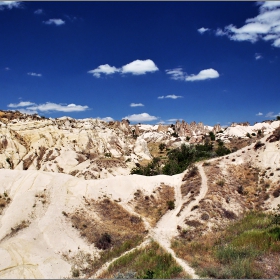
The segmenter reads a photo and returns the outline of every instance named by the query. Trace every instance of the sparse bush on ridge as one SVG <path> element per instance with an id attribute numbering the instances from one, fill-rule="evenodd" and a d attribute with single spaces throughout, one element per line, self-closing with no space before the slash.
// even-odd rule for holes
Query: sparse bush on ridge
<path id="1" fill-rule="evenodd" d="M 137 166 L 131 170 L 131 174 L 136 174 L 148 176 L 152 176 L 161 174 L 170 175 L 178 174 L 186 170 L 193 163 L 203 159 L 207 159 L 228 154 L 231 152 L 229 149 L 224 146 L 223 142 L 221 142 L 217 149 L 213 149 L 213 144 L 211 143 L 192 145 L 188 145 L 182 144 L 180 148 L 173 149 L 167 152 L 168 161 L 163 161 L 159 158 L 155 158 L 149 163 L 145 166 Z M 160 166 L 164 164 L 163 168 Z"/>

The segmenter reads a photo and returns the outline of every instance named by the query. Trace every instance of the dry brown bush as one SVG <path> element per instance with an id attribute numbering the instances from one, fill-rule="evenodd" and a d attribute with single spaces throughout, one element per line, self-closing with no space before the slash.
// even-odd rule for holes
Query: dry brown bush
<path id="1" fill-rule="evenodd" d="M 147 199 L 144 197 L 146 197 L 139 189 L 134 195 L 134 211 L 138 213 L 142 216 L 146 217 L 152 226 L 155 226 L 156 224 L 159 220 L 168 210 L 168 201 L 174 201 L 175 197 L 174 189 L 171 187 L 164 184 L 160 184 L 162 185 L 159 188 L 158 187 L 154 196 Z"/>
<path id="2" fill-rule="evenodd" d="M 145 227 L 140 217 L 132 215 L 116 202 L 115 202 L 107 198 L 105 200 L 99 201 L 92 200 L 88 201 L 85 208 L 78 209 L 72 214 L 66 213 L 71 220 L 72 226 L 77 229 L 84 238 L 91 244 L 93 243 L 101 249 L 106 249 L 113 246 L 122 244 L 124 241 L 133 239 L 137 236 L 145 236 Z M 91 214 L 93 213 L 97 214 L 97 216 Z"/>
<path id="3" fill-rule="evenodd" d="M 76 160 L 77 160 L 79 164 L 83 162 L 87 159 L 84 155 L 80 154 L 78 154 L 76 158 Z"/>
<path id="4" fill-rule="evenodd" d="M 29 168 L 33 161 L 35 157 L 35 155 L 29 155 L 29 157 L 27 157 L 27 158 L 23 160 L 23 170 L 27 170 Z"/>

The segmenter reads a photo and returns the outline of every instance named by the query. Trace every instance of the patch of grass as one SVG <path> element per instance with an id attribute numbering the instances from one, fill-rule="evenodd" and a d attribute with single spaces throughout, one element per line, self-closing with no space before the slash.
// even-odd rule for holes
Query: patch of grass
<path id="1" fill-rule="evenodd" d="M 175 261 L 170 254 L 160 247 L 158 243 L 153 241 L 144 248 L 136 250 L 120 258 L 114 262 L 109 266 L 107 271 L 100 277 L 105 278 L 109 278 L 118 273 L 124 273 L 128 271 L 132 271 L 136 272 L 137 278 L 146 279 L 152 279 L 150 278 L 158 279 L 185 278 L 189 276 L 185 275 L 182 269 Z"/>
<path id="2" fill-rule="evenodd" d="M 132 239 L 127 240 L 120 244 L 113 246 L 108 250 L 105 250 L 100 253 L 100 257 L 89 263 L 89 264 L 83 271 L 88 277 L 93 274 L 105 263 L 117 257 L 118 257 L 125 252 L 130 250 L 135 247 L 141 244 L 143 240 L 143 237 L 138 235 L 139 236 L 136 236 Z"/>
<path id="3" fill-rule="evenodd" d="M 202 239 L 197 238 L 190 242 L 180 238 L 173 240 L 172 247 L 178 256 L 191 263 L 201 277 L 214 278 L 229 278 L 233 279 L 254 278 L 279 278 L 280 274 L 280 266 L 276 264 L 271 268 L 270 254 L 273 254 L 274 258 L 276 253 L 279 259 L 280 249 L 280 225 L 272 223 L 274 215 L 260 212 L 249 212 L 242 218 L 233 222 L 226 228 L 222 231 L 212 232 L 207 233 Z"/>

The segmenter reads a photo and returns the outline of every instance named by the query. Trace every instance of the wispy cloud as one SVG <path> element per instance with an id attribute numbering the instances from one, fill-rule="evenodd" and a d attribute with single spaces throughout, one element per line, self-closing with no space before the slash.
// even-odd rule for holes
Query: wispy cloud
<path id="1" fill-rule="evenodd" d="M 200 34 L 206 33 L 205 32 L 210 30 L 211 29 L 207 28 L 202 27 L 197 30 Z"/>
<path id="2" fill-rule="evenodd" d="M 12 70 L 8 67 L 5 67 L 6 72 L 7 71 Z"/>
<path id="3" fill-rule="evenodd" d="M 53 25 L 60 26 L 64 24 L 66 24 L 64 23 L 66 22 L 61 19 L 50 19 L 46 21 L 43 21 L 44 24 L 49 25 Z"/>
<path id="4" fill-rule="evenodd" d="M 21 8 L 22 4 L 21 1 L 0 1 L 0 10 L 4 10 L 5 8 L 10 9 L 17 8 Z"/>
<path id="5" fill-rule="evenodd" d="M 41 74 L 40 74 L 32 72 L 28 72 L 27 75 L 33 76 L 40 77 L 43 75 Z"/>
<path id="6" fill-rule="evenodd" d="M 183 72 L 182 68 L 178 67 L 179 68 L 169 69 L 165 70 L 167 74 L 171 76 L 171 79 L 176 80 L 183 80 L 185 79 L 185 75 L 187 75 Z"/>
<path id="7" fill-rule="evenodd" d="M 34 11 L 34 14 L 39 15 L 43 14 L 43 9 L 38 9 Z"/>
<path id="8" fill-rule="evenodd" d="M 28 101 L 22 101 L 18 103 L 17 104 L 13 103 L 8 104 L 7 107 L 12 108 L 25 107 L 30 106 L 35 104 L 35 103 Z"/>
<path id="9" fill-rule="evenodd" d="M 278 116 L 280 116 L 280 111 L 278 114 L 274 114 L 274 112 L 269 112 L 265 115 L 267 116 L 265 117 L 274 118 Z"/>
<path id="10" fill-rule="evenodd" d="M 23 112 L 36 113 L 39 111 L 42 112 L 50 112 L 54 111 L 63 112 L 80 112 L 89 109 L 89 107 L 87 106 L 77 105 L 72 103 L 67 105 L 63 104 L 59 104 L 50 102 L 47 102 L 43 104 L 38 104 L 28 101 L 22 101 L 17 104 L 12 103 L 7 105 L 7 107 L 12 108 L 19 108 L 19 111 Z"/>
<path id="11" fill-rule="evenodd" d="M 255 59 L 258 60 L 263 58 L 261 54 L 260 53 L 256 53 L 255 55 Z"/>
<path id="12" fill-rule="evenodd" d="M 186 81 L 197 81 L 209 79 L 217 78 L 219 77 L 219 73 L 215 70 L 211 68 L 210 69 L 206 69 L 201 71 L 196 75 L 192 74 L 192 75 L 186 77 Z"/>
<path id="13" fill-rule="evenodd" d="M 180 119 L 176 118 L 178 119 L 174 118 L 170 118 L 172 119 L 168 119 L 167 122 L 176 122 L 177 120 L 182 121 L 183 119 L 178 118 Z"/>
<path id="14" fill-rule="evenodd" d="M 141 103 L 132 103 L 131 102 L 130 107 L 140 107 L 145 106 Z"/>
<path id="15" fill-rule="evenodd" d="M 275 47 L 280 47 L 280 1 L 269 1 L 267 2 L 258 2 L 259 8 L 259 13 L 256 17 L 247 19 L 244 25 L 238 28 L 232 24 L 227 25 L 223 29 L 219 28 L 215 31 L 217 36 L 227 36 L 230 40 L 239 41 L 248 41 L 254 43 L 260 40 L 271 41 L 271 45 Z"/>
<path id="16" fill-rule="evenodd" d="M 159 96 L 158 95 L 158 99 L 166 99 L 164 98 L 174 99 L 183 98 L 183 96 L 178 96 L 173 94 L 173 95 Z"/>
<path id="17" fill-rule="evenodd" d="M 263 114 L 264 113 L 260 112 L 255 115 L 257 116 L 262 116 Z"/>
<path id="18" fill-rule="evenodd" d="M 115 120 L 111 117 L 106 117 L 102 118 L 98 117 L 96 118 L 107 122 L 113 121 Z"/>
<path id="19" fill-rule="evenodd" d="M 92 70 L 88 71 L 88 73 L 93 74 L 94 77 L 98 78 L 103 74 L 108 75 L 112 74 L 117 73 L 125 74 L 130 73 L 134 75 L 141 75 L 145 74 L 149 72 L 154 72 L 159 70 L 153 61 L 149 59 L 145 60 L 136 60 L 119 68 L 118 68 L 114 66 L 110 66 L 109 64 L 101 65 L 96 68 Z"/>
<path id="20" fill-rule="evenodd" d="M 152 116 L 147 113 L 140 113 L 142 114 L 137 114 L 129 115 L 123 118 L 123 119 L 127 119 L 132 122 L 144 122 L 153 121 L 159 119 L 158 117 Z"/>

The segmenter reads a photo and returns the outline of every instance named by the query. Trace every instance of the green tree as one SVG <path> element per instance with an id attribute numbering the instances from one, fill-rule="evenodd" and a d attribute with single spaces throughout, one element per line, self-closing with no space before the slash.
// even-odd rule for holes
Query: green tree
<path id="1" fill-rule="evenodd" d="M 213 132 L 211 132 L 213 131 L 209 132 L 209 134 L 211 141 L 215 141 L 215 136 Z"/>
<path id="2" fill-rule="evenodd" d="M 160 143 L 159 146 L 160 151 L 163 152 L 163 151 L 166 147 L 166 144 L 162 143 Z"/>

